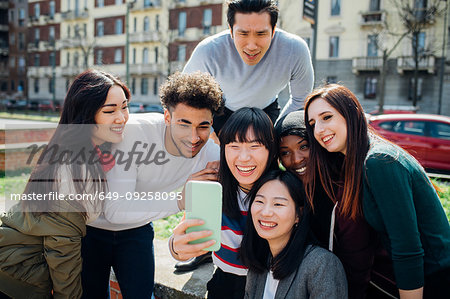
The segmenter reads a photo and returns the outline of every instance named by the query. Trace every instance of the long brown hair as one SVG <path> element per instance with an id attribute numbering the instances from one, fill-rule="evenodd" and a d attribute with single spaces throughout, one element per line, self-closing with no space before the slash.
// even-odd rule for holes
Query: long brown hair
<path id="1" fill-rule="evenodd" d="M 306 192 L 312 207 L 316 184 L 321 184 L 328 196 L 335 202 L 337 201 L 336 191 L 336 187 L 343 184 L 340 211 L 342 215 L 355 219 L 362 214 L 361 200 L 363 185 L 363 168 L 365 158 L 369 149 L 369 144 L 368 127 L 365 115 L 363 110 L 355 95 L 346 87 L 336 84 L 331 84 L 315 90 L 308 96 L 305 102 L 305 120 L 306 128 L 310 137 L 310 153 L 309 164 L 306 175 Z M 314 129 L 309 123 L 308 108 L 313 101 L 320 98 L 324 100 L 341 114 L 346 121 L 347 129 L 346 152 L 345 157 L 340 153 L 331 153 L 321 146 L 314 137 Z"/>

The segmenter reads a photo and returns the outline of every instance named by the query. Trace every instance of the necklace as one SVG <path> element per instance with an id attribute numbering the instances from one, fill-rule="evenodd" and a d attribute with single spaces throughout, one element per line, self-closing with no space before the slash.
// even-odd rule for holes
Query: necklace
<path id="1" fill-rule="evenodd" d="M 239 188 L 245 193 L 249 193 L 251 189 L 252 188 L 246 188 L 240 185 L 239 184 Z"/>

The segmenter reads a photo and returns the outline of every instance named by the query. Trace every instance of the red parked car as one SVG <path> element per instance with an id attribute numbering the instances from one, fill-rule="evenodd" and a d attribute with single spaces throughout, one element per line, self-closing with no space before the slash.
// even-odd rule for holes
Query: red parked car
<path id="1" fill-rule="evenodd" d="M 415 157 L 422 165 L 425 168 L 429 170 L 435 170 L 446 173 L 450 173 L 450 117 L 446 116 L 427 114 L 389 114 L 369 117 L 369 123 L 380 135 L 402 147 Z"/>

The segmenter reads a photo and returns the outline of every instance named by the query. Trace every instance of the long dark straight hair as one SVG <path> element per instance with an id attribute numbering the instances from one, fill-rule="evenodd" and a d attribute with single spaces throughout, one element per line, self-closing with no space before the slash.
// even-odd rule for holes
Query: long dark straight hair
<path id="1" fill-rule="evenodd" d="M 232 142 L 249 142 L 252 140 L 247 140 L 247 132 L 252 129 L 256 141 L 263 145 L 268 149 L 269 153 L 265 171 L 276 167 L 276 157 L 278 148 L 275 137 L 273 125 L 267 114 L 262 110 L 258 108 L 250 108 L 246 107 L 238 110 L 231 115 L 222 128 L 219 133 L 220 147 L 220 156 L 219 181 L 223 187 L 223 211 L 226 216 L 237 219 L 240 215 L 240 210 L 236 196 L 239 186 L 238 182 L 231 172 L 228 166 L 225 155 L 225 146 Z"/>
<path id="2" fill-rule="evenodd" d="M 288 171 L 283 171 L 278 169 L 270 171 L 261 177 L 253 187 L 248 196 L 250 199 L 250 207 L 247 220 L 247 225 L 241 245 L 240 255 L 243 262 L 249 269 L 259 273 L 268 270 L 272 270 L 274 278 L 280 280 L 287 277 L 299 267 L 303 259 L 307 243 L 311 243 L 311 239 L 309 227 L 309 220 L 310 210 L 302 182 L 296 175 Z M 272 263 L 267 262 L 271 259 L 271 254 L 268 242 L 259 236 L 254 226 L 251 211 L 251 207 L 260 188 L 266 183 L 275 180 L 280 182 L 287 188 L 289 193 L 295 204 L 295 210 L 296 214 L 300 219 L 299 223 L 294 227 L 288 243 L 277 256 L 272 258 Z"/>
<path id="3" fill-rule="evenodd" d="M 58 177 L 62 174 L 57 172 L 63 167 L 68 171 L 63 173 L 70 175 L 67 179 L 72 182 L 76 192 L 80 194 L 106 190 L 105 174 L 98 159 L 88 160 L 96 151 L 92 142 L 92 130 L 95 125 L 95 116 L 106 100 L 110 88 L 115 85 L 122 88 L 126 98 L 130 101 L 130 91 L 121 81 L 110 74 L 96 70 L 87 70 L 77 76 L 68 90 L 64 103 L 59 123 L 54 134 L 40 156 L 27 184 L 24 193 L 48 194 L 53 191 L 58 191 L 59 185 Z M 46 200 L 38 203 L 25 203 L 27 210 L 40 212 L 47 211 L 52 211 L 51 201 Z M 52 160 L 56 157 L 62 158 L 56 161 Z M 62 160 L 71 162 L 62 164 Z"/>
<path id="4" fill-rule="evenodd" d="M 366 118 L 363 110 L 355 95 L 346 87 L 336 84 L 330 84 L 316 90 L 311 93 L 307 98 L 305 102 L 305 120 L 306 128 L 310 137 L 310 152 L 309 163 L 306 174 L 306 193 L 311 204 L 313 207 L 314 190 L 317 184 L 321 184 L 329 197 L 335 202 L 337 201 L 336 186 L 343 184 L 340 211 L 342 215 L 355 219 L 362 214 L 361 202 L 363 179 L 363 169 L 365 158 L 369 149 L 369 132 Z M 346 155 L 339 153 L 330 153 L 318 143 L 314 136 L 314 129 L 309 123 L 308 107 L 317 99 L 323 99 L 341 114 L 346 121 L 347 130 L 346 151 Z M 336 177 L 336 172 L 339 172 L 337 180 Z"/>

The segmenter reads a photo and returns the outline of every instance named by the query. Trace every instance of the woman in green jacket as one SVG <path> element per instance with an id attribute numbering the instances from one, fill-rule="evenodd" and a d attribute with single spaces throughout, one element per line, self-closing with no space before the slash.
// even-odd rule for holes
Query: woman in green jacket
<path id="1" fill-rule="evenodd" d="M 23 200 L 16 204 L 1 218 L 0 235 L 0 298 L 80 298 L 82 293 L 81 282 L 81 239 L 86 233 L 86 223 L 94 220 L 101 210 L 101 196 L 107 193 L 105 173 L 114 166 L 114 159 L 108 152 L 110 144 L 120 142 L 123 137 L 123 130 L 128 118 L 128 102 L 131 94 L 128 89 L 121 81 L 109 74 L 94 70 L 88 70 L 77 77 L 72 84 L 66 96 L 59 124 L 53 136 L 43 151 L 22 195 Z M 45 200 L 37 200 L 39 196 Z"/>
<path id="2" fill-rule="evenodd" d="M 310 199 L 314 197 L 314 186 L 320 184 L 334 203 L 338 202 L 340 216 L 353 220 L 362 216 L 378 234 L 392 264 L 395 282 L 400 298 L 445 298 L 450 284 L 450 229 L 449 224 L 437 194 L 423 169 L 415 159 L 404 150 L 373 133 L 368 127 L 363 109 L 354 94 L 344 86 L 333 84 L 317 90 L 310 94 L 306 100 L 305 107 L 306 127 L 310 136 L 310 157 L 306 175 L 306 190 Z M 336 163 L 340 163 L 340 176 L 337 181 L 332 179 Z"/>

